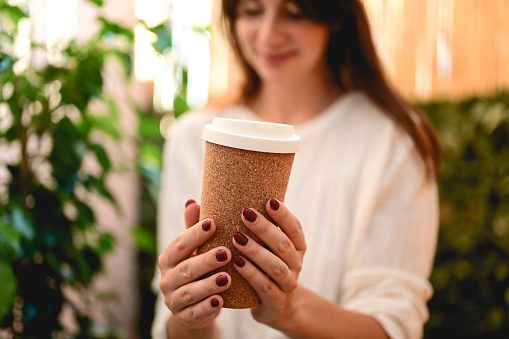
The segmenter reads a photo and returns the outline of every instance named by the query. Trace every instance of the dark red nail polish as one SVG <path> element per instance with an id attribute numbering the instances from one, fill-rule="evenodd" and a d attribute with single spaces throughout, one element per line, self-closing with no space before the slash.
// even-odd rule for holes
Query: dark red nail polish
<path id="1" fill-rule="evenodd" d="M 186 202 L 185 207 L 186 207 L 191 204 L 196 203 L 196 201 L 192 199 L 190 199 Z"/>
<path id="2" fill-rule="evenodd" d="M 270 206 L 272 209 L 272 210 L 276 211 L 278 210 L 280 206 L 279 202 L 275 198 L 271 198 L 269 201 Z"/>
<path id="3" fill-rule="evenodd" d="M 211 298 L 211 306 L 213 307 L 217 307 L 219 304 L 219 300 L 217 298 L 213 298 L 212 300 Z"/>
<path id="4" fill-rule="evenodd" d="M 248 238 L 243 234 L 239 232 L 235 232 L 233 236 L 236 242 L 243 246 L 245 246 L 247 243 L 248 242 Z"/>
<path id="5" fill-rule="evenodd" d="M 205 220 L 202 224 L 202 229 L 205 231 L 209 231 L 211 227 L 211 221 L 207 219 L 208 220 Z"/>
<path id="6" fill-rule="evenodd" d="M 256 213 L 252 211 L 252 210 L 248 208 L 244 208 L 242 212 L 243 216 L 250 222 L 254 222 L 255 221 L 257 217 Z"/>
<path id="7" fill-rule="evenodd" d="M 227 260 L 228 256 L 226 251 L 224 250 L 218 250 L 220 251 L 216 252 L 215 256 L 218 261 L 223 262 Z"/>
<path id="8" fill-rule="evenodd" d="M 242 267 L 245 265 L 245 262 L 241 257 L 237 256 L 233 256 L 233 258 L 232 258 L 234 262 L 237 266 Z"/>
<path id="9" fill-rule="evenodd" d="M 228 277 L 225 275 L 221 275 L 216 278 L 216 284 L 221 287 L 226 285 L 228 282 Z"/>

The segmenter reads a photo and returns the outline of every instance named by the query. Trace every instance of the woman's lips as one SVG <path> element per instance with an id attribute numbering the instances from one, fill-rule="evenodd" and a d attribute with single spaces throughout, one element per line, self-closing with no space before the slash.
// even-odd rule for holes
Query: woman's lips
<path id="1" fill-rule="evenodd" d="M 292 52 L 286 52 L 284 53 L 267 53 L 263 54 L 263 59 L 267 64 L 272 65 L 278 65 L 283 63 L 289 59 L 294 55 Z"/>

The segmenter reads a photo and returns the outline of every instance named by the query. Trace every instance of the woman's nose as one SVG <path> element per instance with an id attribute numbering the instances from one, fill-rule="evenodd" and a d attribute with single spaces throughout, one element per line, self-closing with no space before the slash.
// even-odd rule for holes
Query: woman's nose
<path id="1" fill-rule="evenodd" d="M 269 46 L 276 46 L 284 42 L 286 35 L 283 23 L 279 17 L 274 14 L 268 13 L 263 17 L 259 31 L 259 38 L 261 42 Z"/>

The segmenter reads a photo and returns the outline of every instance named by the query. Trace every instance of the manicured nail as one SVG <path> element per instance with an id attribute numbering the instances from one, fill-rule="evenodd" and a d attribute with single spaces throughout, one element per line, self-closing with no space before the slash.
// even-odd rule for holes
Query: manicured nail
<path id="1" fill-rule="evenodd" d="M 225 275 L 221 275 L 216 278 L 216 284 L 221 287 L 226 285 L 228 282 L 228 277 Z"/>
<path id="2" fill-rule="evenodd" d="M 208 219 L 206 220 L 202 223 L 202 229 L 205 231 L 209 231 L 211 227 L 211 221 Z"/>
<path id="3" fill-rule="evenodd" d="M 217 252 L 216 252 L 215 256 L 218 261 L 223 262 L 227 260 L 228 256 L 226 251 L 222 249 Z"/>
<path id="4" fill-rule="evenodd" d="M 217 307 L 219 304 L 219 300 L 217 298 L 213 298 L 212 300 L 211 298 L 211 306 L 213 307 Z"/>
<path id="5" fill-rule="evenodd" d="M 233 258 L 232 258 L 234 262 L 237 266 L 242 267 L 245 265 L 245 262 L 241 257 L 237 256 L 233 256 Z"/>
<path id="6" fill-rule="evenodd" d="M 244 208 L 242 212 L 243 215 L 248 221 L 253 222 L 255 221 L 257 217 L 256 213 L 252 211 L 252 210 L 248 208 Z"/>
<path id="7" fill-rule="evenodd" d="M 241 245 L 244 246 L 247 244 L 248 240 L 248 238 L 243 234 L 239 232 L 235 232 L 233 236 L 236 242 Z"/>
<path id="8" fill-rule="evenodd" d="M 185 207 L 186 207 L 191 204 L 196 203 L 196 201 L 192 199 L 190 199 L 186 202 Z"/>
<path id="9" fill-rule="evenodd" d="M 272 197 L 269 201 L 270 206 L 272 209 L 272 210 L 276 211 L 278 210 L 280 205 L 277 199 L 273 198 Z"/>

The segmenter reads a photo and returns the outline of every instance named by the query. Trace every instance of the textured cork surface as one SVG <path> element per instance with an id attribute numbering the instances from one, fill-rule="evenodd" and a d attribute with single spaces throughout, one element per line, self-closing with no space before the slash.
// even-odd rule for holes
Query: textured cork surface
<path id="1" fill-rule="evenodd" d="M 267 201 L 273 197 L 283 202 L 295 154 L 283 153 L 270 153 L 250 151 L 232 148 L 206 142 L 203 184 L 201 203 L 200 220 L 208 218 L 213 219 L 217 226 L 216 231 L 209 241 L 198 249 L 198 254 L 203 253 L 219 246 L 226 246 L 231 250 L 233 255 L 242 255 L 232 244 L 233 234 L 238 231 L 248 235 L 261 244 L 260 240 L 242 223 L 241 214 L 243 208 L 253 208 L 270 220 L 265 208 Z M 259 299 L 256 293 L 247 282 L 235 269 L 231 262 L 210 274 L 224 271 L 228 272 L 232 278 L 232 284 L 229 289 L 220 294 L 224 300 L 224 308 L 250 308 L 259 304 Z"/>

